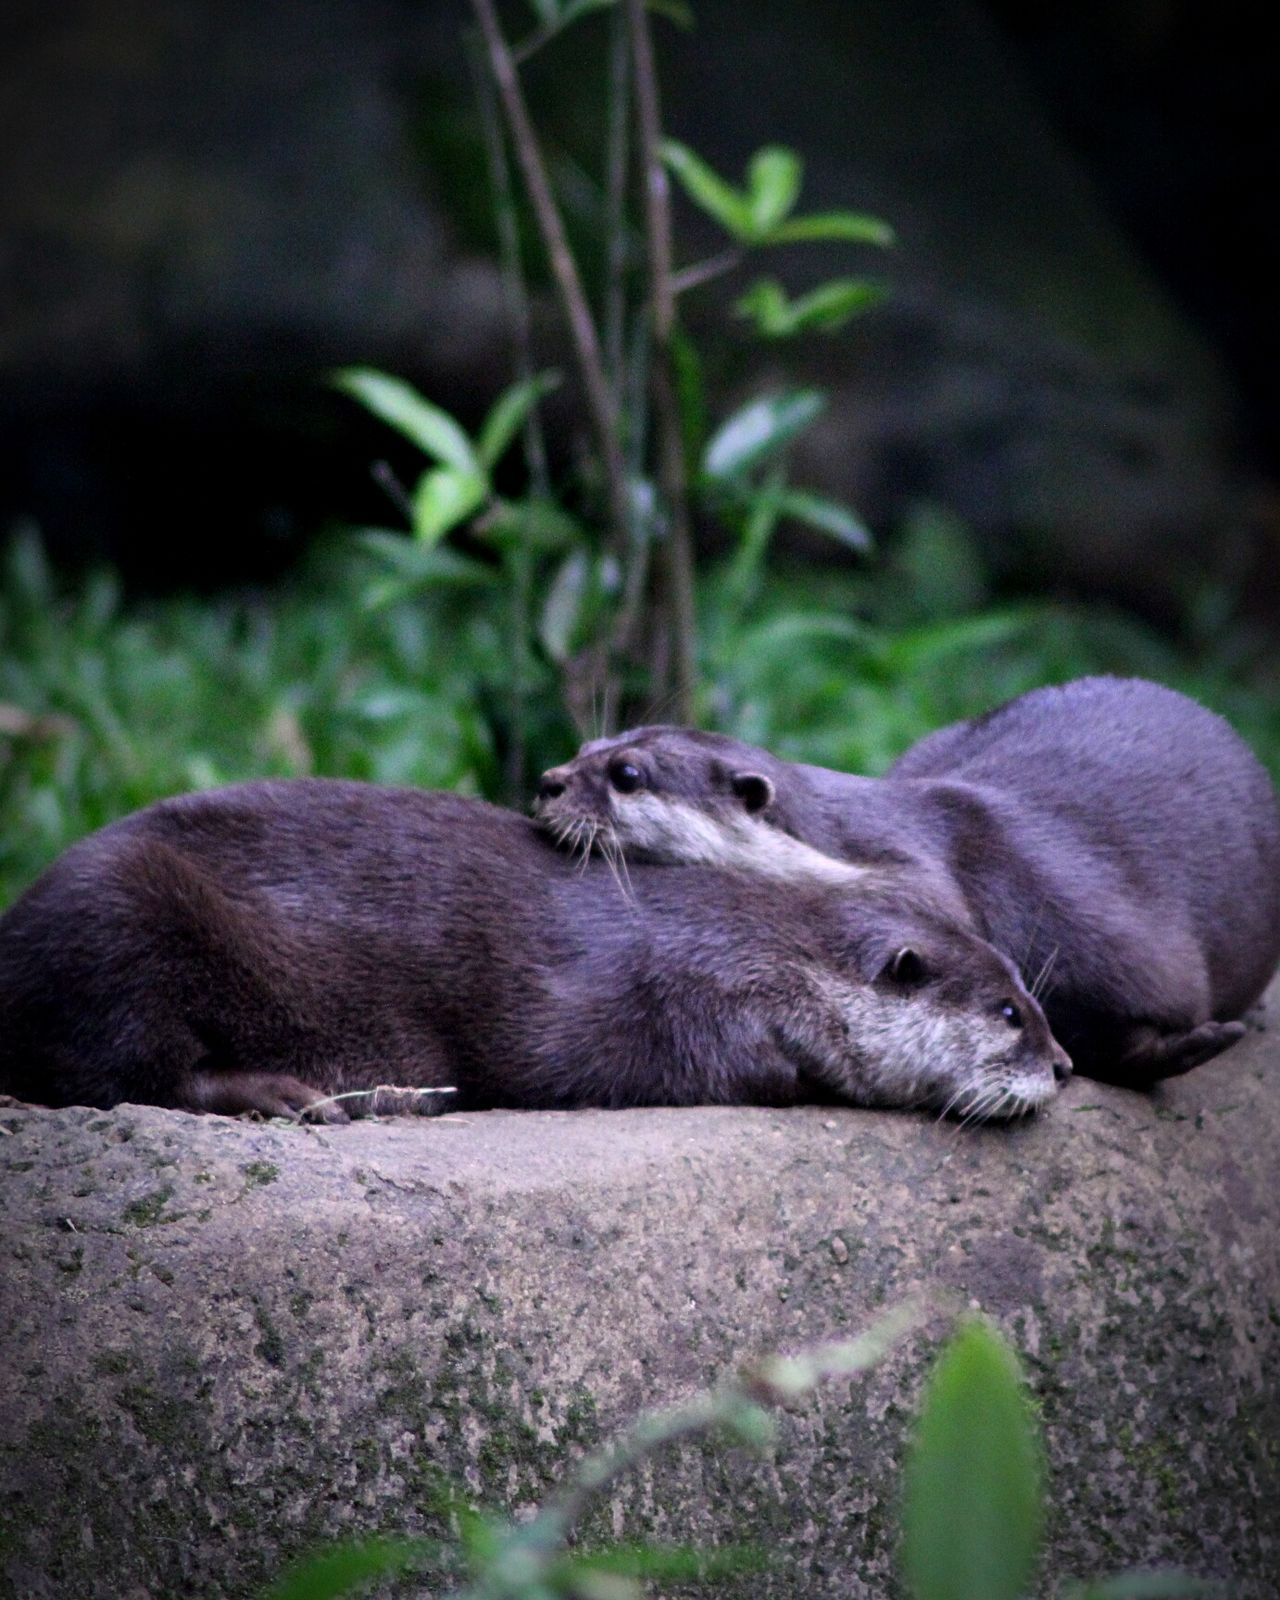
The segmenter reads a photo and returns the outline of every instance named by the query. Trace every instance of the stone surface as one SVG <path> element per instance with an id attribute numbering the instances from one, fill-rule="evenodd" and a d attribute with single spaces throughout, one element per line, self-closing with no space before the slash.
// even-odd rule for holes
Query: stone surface
<path id="1" fill-rule="evenodd" d="M 1052 1479 L 1047 1594 L 1061 1576 L 1166 1561 L 1234 1579 L 1241 1600 L 1276 1596 L 1280 1337 L 1280 1062 L 1274 1038 L 1260 1034 L 1149 1099 L 1076 1079 L 1038 1123 L 1009 1129 L 963 1129 L 904 1115 L 827 1108 L 478 1115 L 321 1129 L 204 1118 L 146 1108 L 0 1111 L 5 1230 L 0 1247 L 0 1350 L 6 1399 L 0 1424 L 0 1594 L 8 1600 L 246 1597 L 289 1556 L 326 1534 L 438 1528 L 430 1503 L 441 1472 L 483 1503 L 514 1512 L 538 1502 L 580 1452 L 647 1406 L 687 1395 L 745 1357 L 854 1330 L 918 1285 L 945 1285 L 997 1318 L 1022 1351 L 1046 1424 Z M 588 1532 L 763 1542 L 774 1562 L 735 1591 L 755 1597 L 879 1597 L 896 1592 L 890 1574 L 900 1447 L 938 1331 L 920 1333 L 866 1381 L 837 1383 L 783 1417 L 776 1454 L 764 1461 L 721 1446 L 685 1448 L 621 1481 Z"/>

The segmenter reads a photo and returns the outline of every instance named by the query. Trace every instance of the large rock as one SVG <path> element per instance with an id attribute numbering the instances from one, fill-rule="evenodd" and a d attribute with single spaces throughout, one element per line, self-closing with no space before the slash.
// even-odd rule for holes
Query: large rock
<path id="1" fill-rule="evenodd" d="M 647 1406 L 685 1396 L 749 1355 L 848 1332 L 919 1285 L 944 1285 L 996 1316 L 1023 1352 L 1043 1414 L 1052 1470 L 1049 1580 L 1137 1563 L 1172 1563 L 1233 1579 L 1240 1600 L 1276 1596 L 1280 1337 L 1280 1077 L 1274 1041 L 1260 1035 L 1149 1099 L 1077 1079 L 1041 1121 L 1010 1129 L 962 1129 L 912 1116 L 825 1108 L 483 1115 L 321 1129 L 248 1123 L 141 1108 L 0 1111 L 5 1207 L 0 1335 L 6 1377 L 0 1455 L 5 1600 L 248 1596 L 290 1553 L 342 1531 L 437 1528 L 431 1500 L 442 1473 L 485 1503 L 518 1513 L 540 1500 L 583 1450 Z M 763 1462 L 721 1447 L 687 1448 L 621 1481 L 590 1524 L 594 1534 L 764 1542 L 774 1565 L 741 1590 L 755 1597 L 881 1597 L 889 1592 L 901 1443 L 935 1339 L 922 1333 L 866 1381 L 833 1385 L 783 1417 L 777 1454 Z"/>

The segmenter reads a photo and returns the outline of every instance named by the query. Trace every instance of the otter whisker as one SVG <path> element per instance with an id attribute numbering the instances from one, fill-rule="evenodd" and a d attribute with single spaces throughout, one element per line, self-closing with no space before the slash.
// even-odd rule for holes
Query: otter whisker
<path id="1" fill-rule="evenodd" d="M 967 1084 L 962 1084 L 954 1090 L 952 1094 L 948 1097 L 938 1115 L 938 1122 L 945 1120 L 953 1110 L 960 1099 L 967 1091 L 969 1087 Z"/>
<path id="2" fill-rule="evenodd" d="M 600 831 L 599 825 L 585 821 L 579 825 L 580 829 L 577 842 L 580 847 L 580 853 L 579 874 L 584 876 L 598 835 Z"/>
<path id="3" fill-rule="evenodd" d="M 1035 916 L 1026 938 L 1024 947 L 1016 962 L 1020 972 L 1024 972 L 1031 957 L 1047 907 L 1047 898 L 1042 895 Z"/>
<path id="4" fill-rule="evenodd" d="M 601 853 L 624 900 L 633 901 L 634 896 L 626 866 L 625 858 L 617 841 L 606 836 L 601 846 Z"/>
<path id="5" fill-rule="evenodd" d="M 583 837 L 587 824 L 580 819 L 567 824 L 563 842 L 572 861 L 579 855 Z"/>
<path id="6" fill-rule="evenodd" d="M 1059 947 L 1055 946 L 1046 958 L 1036 978 L 1030 986 L 1029 992 L 1038 1002 L 1046 987 L 1059 953 Z"/>
<path id="7" fill-rule="evenodd" d="M 610 848 L 623 882 L 623 892 L 625 898 L 634 901 L 634 892 L 629 873 L 626 857 L 620 843 L 615 836 L 611 836 L 610 843 Z"/>
<path id="8" fill-rule="evenodd" d="M 992 1111 L 1002 1098 L 1003 1092 L 998 1085 L 981 1085 L 974 1093 L 973 1097 L 966 1106 L 962 1115 L 961 1126 L 964 1127 L 988 1119 Z"/>

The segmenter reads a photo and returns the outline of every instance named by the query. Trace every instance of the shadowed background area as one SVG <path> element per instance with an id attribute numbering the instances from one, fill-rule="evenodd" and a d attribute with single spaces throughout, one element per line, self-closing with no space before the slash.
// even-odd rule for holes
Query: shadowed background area
<path id="1" fill-rule="evenodd" d="M 997 581 L 1118 597 L 1168 621 L 1207 574 L 1266 610 L 1275 602 L 1275 225 L 1265 180 L 1274 149 L 1258 20 L 1182 0 L 1040 9 L 1004 0 L 803 0 L 790 6 L 699 0 L 695 31 L 660 25 L 668 127 L 731 175 L 761 143 L 781 139 L 807 158 L 806 203 L 856 205 L 889 218 L 901 242 L 872 265 L 891 291 L 885 304 L 836 340 L 815 339 L 788 362 L 831 388 L 829 412 L 802 447 L 809 479 L 847 496 L 882 534 L 927 500 L 970 526 Z M 407 375 L 466 419 L 476 417 L 510 370 L 481 150 L 461 33 L 470 20 L 462 0 L 282 3 L 71 0 L 54 8 L 16 0 L 1 22 L 0 267 L 0 525 L 34 517 L 57 561 L 107 554 L 136 586 L 213 585 L 280 572 L 327 520 L 387 520 L 366 467 L 386 443 L 317 381 L 334 364 L 370 361 Z M 602 17 L 546 47 L 527 71 L 572 225 L 590 222 L 600 176 L 594 117 L 603 88 Z M 796 260 L 790 282 L 867 267 L 857 247 L 834 245 Z M 721 319 L 715 387 L 729 404 L 742 378 L 741 338 Z M 681 212 L 683 250 L 716 245 L 704 218 Z M 554 414 L 556 448 L 571 452 L 577 418 L 567 398 Z M 561 337 L 547 300 L 538 342 L 554 357 Z M 692 321 L 719 313 L 712 288 L 686 302 Z M 514 4 L 505 14 L 516 37 L 530 14 Z"/>

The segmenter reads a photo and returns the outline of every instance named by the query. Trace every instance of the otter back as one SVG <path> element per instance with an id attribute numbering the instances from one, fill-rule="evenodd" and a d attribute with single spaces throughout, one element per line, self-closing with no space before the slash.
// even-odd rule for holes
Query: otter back
<path id="1" fill-rule="evenodd" d="M 879 780 L 786 763 L 733 739 L 656 726 L 586 745 L 573 762 L 545 775 L 538 810 L 543 824 L 569 843 L 593 833 L 625 853 L 636 847 L 651 859 L 682 860 L 690 809 L 725 840 L 722 859 L 749 870 L 805 869 L 792 840 L 841 861 L 913 884 L 924 905 L 985 937 L 1015 960 L 1025 978 L 1041 986 L 1049 1021 L 1082 1070 L 1138 1085 L 1185 1070 L 1229 1045 L 1243 1031 L 1237 1019 L 1259 997 L 1280 955 L 1280 822 L 1274 789 L 1254 755 L 1224 721 L 1184 696 L 1144 680 L 1094 678 L 1026 694 L 989 714 L 942 730 L 920 742 Z M 632 802 L 641 796 L 647 809 L 642 826 L 633 826 Z M 671 822 L 664 829 L 661 808 L 669 797 Z"/>

